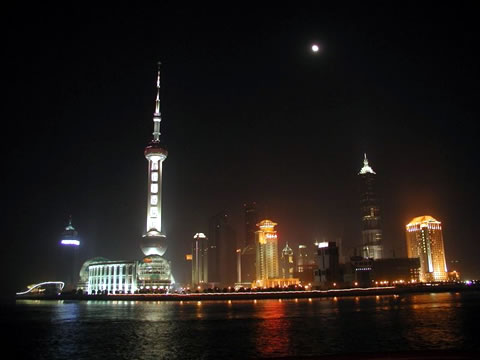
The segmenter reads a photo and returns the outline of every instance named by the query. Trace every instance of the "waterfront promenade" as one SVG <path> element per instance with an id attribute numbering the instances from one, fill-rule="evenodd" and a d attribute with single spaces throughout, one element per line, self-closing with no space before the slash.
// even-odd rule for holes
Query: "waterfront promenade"
<path id="1" fill-rule="evenodd" d="M 278 291 L 256 291 L 234 292 L 192 293 L 144 294 L 117 294 L 85 295 L 69 293 L 64 293 L 57 295 L 25 295 L 15 297 L 19 299 L 65 300 L 101 300 L 156 301 L 193 301 L 216 300 L 242 300 L 265 299 L 296 299 L 331 297 L 358 296 L 393 295 L 398 295 L 414 293 L 430 293 L 453 292 L 480 291 L 480 284 L 471 284 L 473 285 L 457 284 L 437 284 L 406 286 L 394 286 L 363 288 L 333 289 L 326 290 Z"/>

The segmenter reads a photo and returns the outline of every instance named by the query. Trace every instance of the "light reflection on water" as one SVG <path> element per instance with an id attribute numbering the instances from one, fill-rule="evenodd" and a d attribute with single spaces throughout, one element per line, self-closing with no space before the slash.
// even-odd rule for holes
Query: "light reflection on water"
<path id="1" fill-rule="evenodd" d="M 7 319 L 1 319 L 13 328 L 14 341 L 21 339 L 20 355 L 31 358 L 120 359 L 182 359 L 311 356 L 342 353 L 398 351 L 429 349 L 450 349 L 479 350 L 475 335 L 479 330 L 480 293 L 452 294 L 451 293 L 393 296 L 345 297 L 307 299 L 157 302 L 127 301 L 19 301 Z"/>

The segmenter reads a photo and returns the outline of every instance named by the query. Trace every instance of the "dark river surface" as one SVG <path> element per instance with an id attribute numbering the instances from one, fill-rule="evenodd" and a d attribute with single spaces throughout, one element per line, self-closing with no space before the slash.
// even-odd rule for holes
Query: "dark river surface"
<path id="1" fill-rule="evenodd" d="M 480 351 L 480 292 L 446 293 L 308 299 L 158 302 L 134 301 L 60 301 L 18 300 L 15 305 L 2 308 L 2 342 L 16 353 L 15 358 L 48 359 L 176 359 L 314 357 L 335 354 L 353 354 L 399 352 L 425 350 L 459 350 L 474 353 Z"/>

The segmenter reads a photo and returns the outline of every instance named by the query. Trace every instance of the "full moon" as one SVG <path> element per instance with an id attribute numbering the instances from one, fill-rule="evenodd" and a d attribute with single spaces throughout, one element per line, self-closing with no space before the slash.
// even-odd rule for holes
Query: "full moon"
<path id="1" fill-rule="evenodd" d="M 312 51 L 316 53 L 317 52 L 319 51 L 319 46 L 315 44 L 311 46 Z"/>

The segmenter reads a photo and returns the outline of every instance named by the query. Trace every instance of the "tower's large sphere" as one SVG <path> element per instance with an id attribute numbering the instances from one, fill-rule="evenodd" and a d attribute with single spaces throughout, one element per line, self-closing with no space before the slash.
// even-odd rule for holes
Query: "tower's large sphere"
<path id="1" fill-rule="evenodd" d="M 158 255 L 163 256 L 167 249 L 167 239 L 165 235 L 159 232 L 155 231 L 151 231 L 143 236 L 140 242 L 141 249 L 146 256 L 154 255 Z"/>

